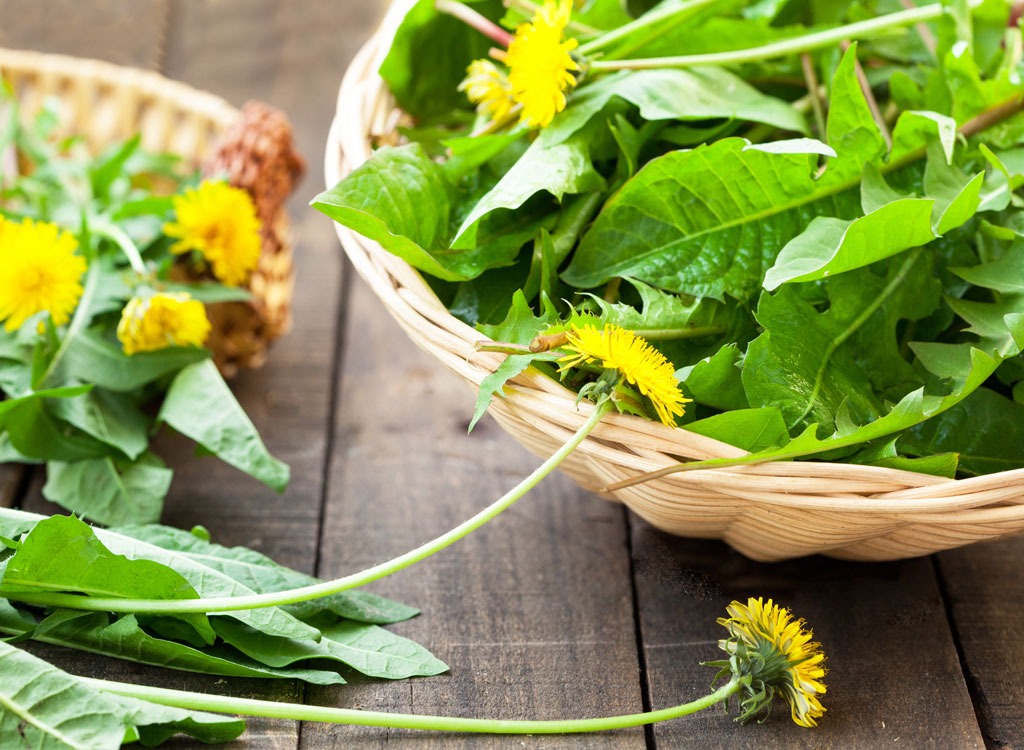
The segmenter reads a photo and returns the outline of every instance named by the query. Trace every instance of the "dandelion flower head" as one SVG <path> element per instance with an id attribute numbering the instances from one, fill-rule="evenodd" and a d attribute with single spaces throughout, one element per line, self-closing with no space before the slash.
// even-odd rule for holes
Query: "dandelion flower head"
<path id="1" fill-rule="evenodd" d="M 813 633 L 806 628 L 803 620 L 794 619 L 789 610 L 769 601 L 751 597 L 745 605 L 735 600 L 727 608 L 728 617 L 717 620 L 729 631 L 730 637 L 719 642 L 719 646 L 733 657 L 755 679 L 755 690 L 760 690 L 762 685 L 767 694 L 767 706 L 775 694 L 781 694 L 790 707 L 793 721 L 802 727 L 813 727 L 825 711 L 819 699 L 827 690 L 821 680 L 825 673 L 824 663 L 825 659 L 819 644 L 812 641 Z"/>
<path id="2" fill-rule="evenodd" d="M 672 365 L 662 353 L 632 332 L 609 323 L 600 329 L 591 324 L 573 325 L 566 333 L 566 343 L 564 347 L 571 353 L 560 359 L 561 371 L 583 364 L 598 363 L 604 368 L 618 371 L 621 377 L 638 389 L 640 393 L 650 400 L 660 420 L 667 425 L 675 425 L 675 418 L 684 414 L 684 404 L 688 402 L 679 389 Z"/>
<path id="3" fill-rule="evenodd" d="M 225 284 L 235 286 L 244 284 L 258 264 L 261 247 L 258 218 L 252 201 L 247 192 L 222 182 L 205 181 L 196 188 L 189 189 L 172 199 L 176 219 L 163 227 L 167 235 L 177 240 L 170 249 L 176 253 L 199 252 L 211 266 L 214 276 Z"/>
<path id="4" fill-rule="evenodd" d="M 132 355 L 141 352 L 158 350 L 173 346 L 202 346 L 211 329 L 203 304 L 186 293 L 158 293 L 151 296 L 135 296 L 126 304 L 117 328 L 117 337 L 121 341 L 126 355 Z"/>
<path id="5" fill-rule="evenodd" d="M 0 317 L 7 331 L 15 331 L 29 318 L 41 312 L 48 312 L 55 326 L 67 323 L 83 292 L 81 278 L 87 267 L 85 259 L 75 253 L 77 242 L 73 235 L 51 223 L 34 221 L 28 218 L 16 223 L 0 217 Z"/>
<path id="6" fill-rule="evenodd" d="M 489 60 L 480 59 L 472 61 L 467 69 L 467 75 L 459 87 L 459 91 L 465 91 L 468 99 L 475 105 L 478 113 L 491 121 L 499 122 L 505 119 L 515 104 L 510 83 L 505 73 Z"/>
<path id="7" fill-rule="evenodd" d="M 581 70 L 570 52 L 579 45 L 575 39 L 563 39 L 563 32 L 570 19 L 572 0 L 546 0 L 531 21 L 518 27 L 508 48 L 505 61 L 509 68 L 509 79 L 513 101 L 523 106 L 519 121 L 528 126 L 546 127 L 556 114 L 566 107 L 566 92 L 577 84 L 574 72 Z"/>

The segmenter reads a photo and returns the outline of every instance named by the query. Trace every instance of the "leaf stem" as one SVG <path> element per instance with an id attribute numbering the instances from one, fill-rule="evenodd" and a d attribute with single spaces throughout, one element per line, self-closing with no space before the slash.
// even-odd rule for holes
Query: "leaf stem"
<path id="1" fill-rule="evenodd" d="M 134 242 L 123 229 L 108 221 L 101 221 L 90 228 L 93 233 L 113 241 L 127 258 L 133 270 L 143 277 L 147 272 L 146 266 Z"/>
<path id="2" fill-rule="evenodd" d="M 490 734 L 561 734 L 603 731 L 646 725 L 689 715 L 727 700 L 743 687 L 743 679 L 734 675 L 728 683 L 703 698 L 670 708 L 639 713 L 597 718 L 560 720 L 509 720 L 464 718 L 381 712 L 331 707 L 313 706 L 182 691 L 82 677 L 82 681 L 91 687 L 111 693 L 178 708 L 294 720 L 363 726 L 373 726 L 420 730 Z"/>
<path id="3" fill-rule="evenodd" d="M 56 371 L 59 364 L 67 352 L 71 344 L 84 327 L 90 318 L 89 307 L 98 287 L 99 269 L 99 261 L 94 258 L 89 265 L 81 296 L 73 316 L 57 350 L 39 379 L 32 385 L 35 390 L 47 387 L 48 381 Z"/>
<path id="4" fill-rule="evenodd" d="M 651 329 L 633 329 L 633 333 L 642 338 L 649 341 L 663 341 L 687 339 L 710 335 L 718 335 L 724 333 L 727 328 L 723 325 L 709 325 L 707 326 L 686 326 L 679 328 Z"/>
<path id="5" fill-rule="evenodd" d="M 690 55 L 623 60 L 595 60 L 588 65 L 592 72 L 603 72 L 628 69 L 673 68 L 691 67 L 701 65 L 732 65 L 753 62 L 806 52 L 836 45 L 848 39 L 864 39 L 892 29 L 936 19 L 946 12 L 942 3 L 936 3 L 927 6 L 905 10 L 765 45 L 738 50 Z M 968 0 L 968 7 L 973 10 L 981 5 L 982 0 Z"/>
<path id="6" fill-rule="evenodd" d="M 283 591 L 249 595 L 177 600 L 98 598 L 62 593 L 11 591 L 0 590 L 0 596 L 38 606 L 61 607 L 92 611 L 162 613 L 203 613 L 235 611 L 286 605 L 320 598 L 362 586 L 402 570 L 444 549 L 482 526 L 510 507 L 563 462 L 584 440 L 613 406 L 611 399 L 601 399 L 585 422 L 552 456 L 499 499 L 463 523 L 430 541 L 395 558 L 341 578 Z"/>
<path id="7" fill-rule="evenodd" d="M 713 4 L 719 0 L 691 0 L 672 4 L 666 8 L 649 11 L 638 18 L 604 34 L 599 37 L 580 46 L 577 52 L 587 58 L 640 31 L 649 30 L 650 34 L 631 46 L 630 51 L 643 44 L 653 36 L 657 36 L 687 20 L 705 7 Z"/>

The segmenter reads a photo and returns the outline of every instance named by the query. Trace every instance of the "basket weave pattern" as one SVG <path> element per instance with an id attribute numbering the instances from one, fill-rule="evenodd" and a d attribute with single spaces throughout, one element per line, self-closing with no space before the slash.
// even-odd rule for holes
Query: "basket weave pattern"
<path id="1" fill-rule="evenodd" d="M 201 168 L 204 174 L 226 176 L 230 183 L 251 192 L 262 224 L 260 261 L 250 280 L 251 301 L 207 305 L 213 329 L 207 343 L 220 370 L 229 376 L 240 368 L 257 367 L 265 361 L 268 345 L 290 327 L 293 277 L 292 252 L 285 201 L 305 167 L 292 148 L 291 129 L 283 114 L 263 104 L 251 102 L 240 111 L 221 98 L 151 72 L 102 62 L 59 55 L 0 49 L 0 75 L 12 88 L 26 118 L 38 111 L 49 97 L 60 100 L 57 136 L 79 136 L 94 150 L 139 133 L 144 150 L 175 153 L 193 168 Z"/>
<path id="2" fill-rule="evenodd" d="M 858 560 L 887 560 L 917 556 L 1016 533 L 1024 529 L 1024 469 L 963 480 L 953 480 L 886 468 L 815 462 L 783 462 L 677 473 L 604 495 L 623 503 L 658 528 L 680 536 L 722 539 L 750 558 L 770 561 L 815 554 Z M 501 355 L 477 351 L 477 344 L 489 339 L 450 315 L 415 270 L 371 241 L 336 224 L 340 242 L 354 266 L 410 337 L 476 389 L 501 361 Z M 741 456 L 745 452 L 715 440 L 633 416 L 611 414 L 561 466 L 580 486 L 598 492 L 610 484 L 688 460 Z M 328 187 L 370 157 L 372 146 L 391 136 L 402 115 L 376 72 L 410 3 L 404 0 L 393 5 L 380 29 L 357 56 L 343 79 L 324 158 Z M 494 399 L 489 412 L 522 446 L 539 456 L 549 456 L 584 422 L 593 407 L 584 401 L 577 409 L 574 393 L 537 371 L 529 370 L 509 382 L 503 397 Z"/>

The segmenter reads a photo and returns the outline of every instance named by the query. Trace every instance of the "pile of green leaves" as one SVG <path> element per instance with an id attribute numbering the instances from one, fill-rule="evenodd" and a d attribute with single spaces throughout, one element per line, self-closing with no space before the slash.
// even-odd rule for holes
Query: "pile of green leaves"
<path id="1" fill-rule="evenodd" d="M 515 127 L 473 135 L 480 125 L 457 86 L 470 60 L 485 56 L 493 41 L 420 0 L 399 28 L 381 72 L 401 107 L 416 120 L 404 145 L 384 148 L 313 203 L 325 214 L 381 244 L 422 272 L 452 313 L 499 341 L 520 344 L 582 312 L 641 333 L 674 363 L 681 388 L 692 400 L 683 426 L 752 451 L 749 461 L 807 457 L 904 468 L 947 476 L 977 474 L 1024 466 L 1024 236 L 1024 132 L 1021 31 L 1006 0 L 950 0 L 941 18 L 853 42 L 845 52 L 835 45 L 809 50 L 804 61 L 822 84 L 815 90 L 798 54 L 732 64 L 584 73 L 565 110 L 541 131 Z M 605 59 L 736 52 L 783 40 L 795 41 L 845 24 L 905 9 L 898 0 L 721 0 L 672 22 L 621 35 L 603 50 Z M 573 15 L 583 43 L 621 27 L 653 3 L 588 0 Z M 483 385 L 477 417 L 506 380 L 532 365 L 555 374 L 544 358 L 516 353 Z M 501 2 L 483 0 L 468 4 L 493 20 L 503 19 Z M 877 106 L 876 116 L 858 78 L 862 72 Z M 503 20 L 510 29 L 524 16 L 510 11 Z M 664 0 L 657 11 L 694 4 Z"/>
<path id="2" fill-rule="evenodd" d="M 376 595 L 356 590 L 300 604 L 218 614 L 146 615 L 56 608 L 20 603 L 34 593 L 62 592 L 107 598 L 164 599 L 234 596 L 285 590 L 312 584 L 318 580 L 279 565 L 253 550 L 215 545 L 202 528 L 187 532 L 159 525 L 140 525 L 98 530 L 73 517 L 49 517 L 0 508 L 0 597 L 0 632 L 10 643 L 27 639 L 162 667 L 235 677 L 300 679 L 318 685 L 344 684 L 343 672 L 356 672 L 378 678 L 397 679 L 443 673 L 448 667 L 419 645 L 380 627 L 416 616 L 416 609 Z M 126 729 L 153 744 L 181 730 L 211 742 L 231 739 L 241 731 L 241 722 L 183 712 L 117 698 L 96 689 L 0 640 L 0 745 L 23 734 L 30 746 L 53 747 L 68 730 L 104 732 L 108 743 L 86 742 L 75 747 L 117 746 Z"/>
<path id="3" fill-rule="evenodd" d="M 78 307 L 68 326 L 55 327 L 50 319 L 30 320 L 14 332 L 0 329 L 0 462 L 46 463 L 47 479 L 43 492 L 47 499 L 102 524 L 148 523 L 158 521 L 173 472 L 149 448 L 151 436 L 163 424 L 194 440 L 201 451 L 213 454 L 280 492 L 288 482 L 288 467 L 271 456 L 210 358 L 210 351 L 196 347 L 173 347 L 126 356 L 115 334 L 121 311 L 140 285 L 166 292 L 185 292 L 204 303 L 249 299 L 249 291 L 208 281 L 176 282 L 171 242 L 162 229 L 172 214 L 172 195 L 198 180 L 174 155 L 144 153 L 137 136 L 94 155 L 79 138 L 56 139 L 59 103 L 50 103 L 24 127 L 10 93 L 0 98 L 0 152 L 19 168 L 0 180 L 0 214 L 15 222 L 24 218 L 53 223 L 72 233 L 89 265 Z M 147 269 L 145 277 L 134 271 L 119 246 L 119 237 L 136 246 Z"/>

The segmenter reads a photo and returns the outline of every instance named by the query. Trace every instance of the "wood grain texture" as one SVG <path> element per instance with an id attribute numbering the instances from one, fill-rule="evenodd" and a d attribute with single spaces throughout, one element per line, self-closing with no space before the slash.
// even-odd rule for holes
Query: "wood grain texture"
<path id="1" fill-rule="evenodd" d="M 85 2 L 78 0 L 0 0 L 0 46 L 100 59 L 120 64 L 150 69 L 158 67 L 162 57 L 169 0 L 92 0 Z"/>
<path id="2" fill-rule="evenodd" d="M 27 469 L 19 465 L 13 464 L 0 464 L 0 507 L 10 507 L 14 505 L 16 501 L 21 499 L 17 497 L 23 474 Z"/>
<path id="3" fill-rule="evenodd" d="M 1019 750 L 1024 747 L 1024 687 L 1018 665 L 1024 663 L 1024 641 L 1020 637 L 1021 614 L 1024 610 L 1024 537 L 978 545 L 942 554 L 937 557 L 939 570 L 945 587 L 947 602 L 961 648 L 965 673 L 974 698 L 980 722 L 989 747 L 993 750 Z"/>
<path id="4" fill-rule="evenodd" d="M 818 557 L 771 565 L 752 562 L 717 542 L 676 539 L 638 522 L 634 535 L 640 613 L 652 704 L 661 708 L 706 694 L 712 672 L 698 663 L 719 658 L 717 642 L 726 631 L 715 623 L 731 600 L 757 596 L 770 597 L 807 621 L 828 657 L 826 712 L 817 730 L 796 727 L 781 701 L 766 724 L 741 726 L 714 710 L 655 728 L 658 748 L 856 748 L 860 750 L 905 747 L 951 750 L 982 750 L 985 746 L 974 716 L 931 562 L 927 559 L 881 564 L 847 563 Z"/>
<path id="5" fill-rule="evenodd" d="M 421 608 L 424 615 L 394 629 L 427 645 L 451 666 L 451 674 L 401 683 L 377 683 L 308 691 L 313 702 L 428 714 L 504 718 L 568 718 L 641 711 L 629 575 L 627 538 L 621 509 L 578 490 L 562 476 L 552 476 L 498 519 L 437 555 L 374 585 L 371 589 Z M 487 419 L 469 436 L 465 434 L 474 399 L 467 388 L 411 344 L 364 285 L 357 283 L 350 291 L 338 417 L 319 573 L 324 577 L 356 570 L 419 545 L 479 511 L 538 464 Z M 303 748 L 417 748 L 644 748 L 642 729 L 579 738 L 459 736 L 306 725 L 302 737 Z"/>

